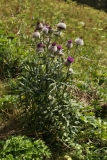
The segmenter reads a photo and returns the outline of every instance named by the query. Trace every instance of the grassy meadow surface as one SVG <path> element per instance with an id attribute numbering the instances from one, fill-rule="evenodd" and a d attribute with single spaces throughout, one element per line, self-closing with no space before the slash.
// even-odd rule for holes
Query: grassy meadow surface
<path id="1" fill-rule="evenodd" d="M 72 96 L 74 101 L 83 105 L 84 107 L 79 110 L 84 114 L 80 116 L 82 121 L 84 121 L 84 130 L 78 133 L 77 143 L 83 147 L 76 146 L 74 150 L 82 150 L 80 153 L 72 151 L 72 149 L 67 153 L 68 157 L 63 158 L 64 154 L 61 158 L 60 152 L 53 151 L 49 144 L 47 143 L 50 148 L 51 152 L 56 152 L 57 157 L 56 159 L 65 159 L 70 158 L 74 160 L 97 160 L 98 158 L 103 160 L 107 160 L 107 117 L 106 119 L 107 113 L 107 14 L 103 11 L 96 10 L 90 7 L 83 5 L 79 5 L 75 2 L 70 2 L 68 3 L 62 0 L 30 0 L 32 1 L 26 0 L 1 0 L 0 5 L 0 45 L 1 47 L 0 52 L 1 56 L 0 61 L 1 65 L 0 66 L 0 139 L 7 139 L 11 135 L 18 135 L 22 133 L 31 137 L 32 133 L 24 132 L 19 120 L 21 110 L 18 107 L 19 105 L 17 101 L 17 92 L 13 88 L 16 83 L 18 78 L 20 79 L 20 66 L 29 59 L 35 54 L 35 44 L 32 38 L 32 33 L 34 32 L 36 23 L 39 19 L 41 22 L 45 22 L 55 28 L 58 23 L 63 20 L 67 26 L 66 30 L 62 33 L 61 38 L 57 39 L 58 43 L 62 45 L 63 49 L 66 50 L 65 43 L 71 38 L 74 44 L 74 40 L 82 35 L 84 42 L 84 46 L 80 46 L 78 51 L 75 54 L 75 46 L 63 56 L 65 59 L 67 56 L 71 56 L 74 58 L 74 62 L 72 65 L 73 72 L 73 76 L 72 85 L 68 89 Z M 88 123 L 94 126 L 98 125 L 99 129 L 95 127 L 96 133 L 90 131 L 91 129 L 91 125 L 88 129 Z M 90 121 L 87 117 L 85 120 L 85 116 L 92 116 L 92 119 Z M 95 135 L 96 137 L 92 139 L 92 135 Z M 100 144 L 95 144 L 97 140 Z M 92 149 L 93 153 L 88 152 Z M 87 152 L 84 151 L 86 146 Z M 51 159 L 55 159 L 53 155 Z M 99 155 L 102 153 L 102 157 Z M 87 133 L 91 132 L 90 135 Z M 99 149 L 101 146 L 102 150 Z M 51 145 L 55 146 L 53 143 Z M 40 138 L 38 133 L 38 137 Z M 84 156 L 89 155 L 86 157 Z"/>

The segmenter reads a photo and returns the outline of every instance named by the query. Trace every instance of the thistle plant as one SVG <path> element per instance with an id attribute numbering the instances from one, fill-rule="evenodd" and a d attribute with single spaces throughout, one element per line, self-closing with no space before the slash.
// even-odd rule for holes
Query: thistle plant
<path id="1" fill-rule="evenodd" d="M 35 28 L 34 32 L 32 35 L 33 41 L 35 44 L 35 53 L 30 60 L 25 63 L 24 65 L 22 78 L 20 78 L 19 82 L 18 89 L 20 96 L 21 108 L 23 109 L 24 121 L 25 125 L 29 128 L 30 132 L 33 132 L 36 136 L 41 137 L 47 141 L 51 140 L 51 141 L 55 146 L 53 147 L 58 147 L 62 150 L 65 146 L 68 149 L 71 144 L 70 139 L 74 137 L 72 136 L 77 134 L 77 129 L 72 130 L 72 127 L 78 120 L 76 113 L 81 109 L 81 105 L 76 104 L 72 99 L 73 96 L 71 94 L 68 90 L 69 87 L 72 86 L 73 78 L 73 71 L 71 67 L 75 61 L 72 55 L 73 40 L 67 40 L 67 43 L 63 42 L 61 45 L 58 40 L 58 38 L 55 42 L 56 37 L 60 36 L 61 34 L 67 27 L 65 23 L 61 21 L 61 22 L 57 24 L 55 29 L 49 25 L 45 23 L 43 24 L 39 21 L 38 21 Z M 68 48 L 70 52 L 68 56 Z"/>

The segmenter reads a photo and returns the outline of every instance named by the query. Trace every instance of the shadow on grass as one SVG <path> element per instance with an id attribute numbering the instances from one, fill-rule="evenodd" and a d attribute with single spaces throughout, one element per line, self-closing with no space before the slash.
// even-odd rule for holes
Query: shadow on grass
<path id="1" fill-rule="evenodd" d="M 23 126 L 20 122 L 20 121 L 17 117 L 16 115 L 12 115 L 8 114 L 7 116 L 7 112 L 4 118 L 3 115 L 4 114 L 6 113 L 1 113 L 0 114 L 0 118 L 1 116 L 0 121 L 0 140 L 4 140 L 8 139 L 8 137 L 15 135 L 20 135 L 18 134 L 24 135 L 25 133 L 23 127 Z"/>
<path id="2" fill-rule="evenodd" d="M 95 9 L 102 10 L 106 12 L 107 12 L 107 0 L 89 0 L 91 1 L 87 0 L 73 0 L 71 1 L 76 1 L 78 5 L 79 4 L 87 5 L 94 8 Z"/>

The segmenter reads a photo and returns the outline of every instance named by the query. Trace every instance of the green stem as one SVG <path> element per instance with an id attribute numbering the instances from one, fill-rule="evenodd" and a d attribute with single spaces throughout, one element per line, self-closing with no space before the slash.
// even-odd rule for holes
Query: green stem
<path id="1" fill-rule="evenodd" d="M 75 49 L 74 54 L 76 53 L 79 45 L 77 44 Z"/>

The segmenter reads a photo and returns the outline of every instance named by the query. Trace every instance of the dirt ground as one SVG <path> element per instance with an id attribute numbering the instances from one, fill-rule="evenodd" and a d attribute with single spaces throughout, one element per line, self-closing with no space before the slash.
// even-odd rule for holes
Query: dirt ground
<path id="1" fill-rule="evenodd" d="M 4 140 L 13 135 L 18 135 L 22 133 L 23 131 L 23 129 L 19 123 L 18 120 L 13 117 L 10 117 L 10 119 L 8 119 L 5 121 L 2 119 L 0 119 L 0 140 Z"/>

